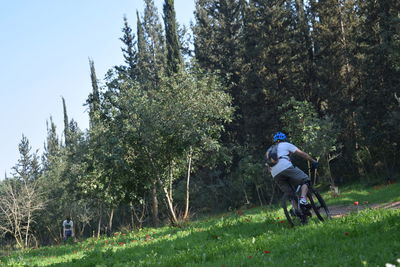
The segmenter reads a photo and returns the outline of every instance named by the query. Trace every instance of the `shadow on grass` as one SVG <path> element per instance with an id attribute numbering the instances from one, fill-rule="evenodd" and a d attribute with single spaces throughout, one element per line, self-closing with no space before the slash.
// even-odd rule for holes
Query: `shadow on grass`
<path id="1" fill-rule="evenodd" d="M 49 265 L 50 266 L 93 266 L 100 264 L 107 266 L 111 266 L 117 263 L 123 266 L 131 266 L 137 264 L 147 264 L 154 265 L 162 260 L 162 266 L 177 266 L 188 261 L 194 263 L 202 263 L 205 259 L 204 253 L 211 253 L 216 257 L 233 253 L 238 249 L 236 240 L 239 238 L 243 240 L 254 238 L 264 234 L 267 229 L 275 231 L 286 227 L 278 221 L 271 217 L 261 222 L 252 220 L 252 217 L 244 215 L 239 217 L 230 216 L 229 218 L 223 218 L 219 221 L 207 222 L 196 227 L 190 227 L 181 230 L 183 236 L 179 237 L 180 233 L 171 229 L 160 234 L 153 236 L 148 240 L 141 240 L 137 241 L 138 246 L 119 248 L 115 251 L 111 248 L 99 247 L 85 253 L 85 256 L 81 259 L 74 259 L 67 262 Z M 167 239 L 169 234 L 175 234 L 171 239 Z"/>
<path id="2" fill-rule="evenodd" d="M 284 224 L 280 224 L 275 218 L 268 218 L 264 221 L 249 221 L 252 217 L 245 216 L 220 222 L 207 230 L 193 227 L 186 236 L 176 237 L 170 240 L 165 239 L 144 241 L 138 246 L 126 248 L 121 248 L 115 251 L 111 249 L 96 249 L 86 252 L 84 258 L 56 264 L 49 266 L 94 266 L 98 264 L 105 266 L 154 266 L 162 262 L 161 266 L 220 266 L 222 261 L 226 266 L 264 266 L 268 265 L 291 266 L 302 266 L 306 263 L 310 266 L 359 266 L 364 261 L 374 265 L 383 265 L 391 260 L 395 260 L 396 254 L 400 249 L 400 245 L 395 234 L 400 225 L 400 213 L 396 211 L 379 211 L 368 211 L 344 218 L 330 221 L 324 224 L 316 224 L 290 229 Z M 237 260 L 249 261 L 246 255 L 250 255 L 249 251 L 253 251 L 254 257 L 251 264 L 245 264 Z M 262 248 L 268 248 L 272 252 L 268 256 L 262 255 Z M 266 232 L 271 232 L 272 239 L 266 239 Z M 249 240 L 253 238 L 257 240 L 254 245 Z"/>

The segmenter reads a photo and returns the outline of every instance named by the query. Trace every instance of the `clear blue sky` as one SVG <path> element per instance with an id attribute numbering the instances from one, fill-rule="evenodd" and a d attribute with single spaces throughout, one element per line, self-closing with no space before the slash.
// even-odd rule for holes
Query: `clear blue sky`
<path id="1" fill-rule="evenodd" d="M 108 69 L 123 62 L 121 51 L 121 43 L 119 39 L 122 35 L 123 18 L 124 14 L 136 33 L 136 10 L 143 14 L 143 0 L 66 0 L 62 1 L 46 0 L 19 0 L 17 1 L 2 1 L 0 12 L 0 135 L 0 180 L 4 177 L 5 172 L 9 173 L 19 158 L 18 146 L 24 133 L 29 140 L 34 151 L 38 149 L 41 156 L 46 136 L 46 122 L 52 115 L 60 138 L 63 127 L 63 114 L 61 96 L 65 97 L 69 119 L 74 119 L 82 130 L 88 128 L 88 113 L 83 105 L 91 89 L 90 74 L 88 56 L 94 60 L 97 77 L 102 81 L 105 74 Z M 193 20 L 194 0 L 175 0 L 175 6 L 178 22 L 187 26 Z M 159 12 L 161 21 L 163 0 L 154 0 Z"/>

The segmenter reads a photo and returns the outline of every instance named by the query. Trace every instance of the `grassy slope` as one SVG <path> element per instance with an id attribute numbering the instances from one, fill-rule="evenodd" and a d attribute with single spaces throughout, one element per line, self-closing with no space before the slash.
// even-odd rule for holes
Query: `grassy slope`
<path id="1" fill-rule="evenodd" d="M 343 188 L 340 188 L 340 197 L 334 198 L 329 194 L 324 195 L 325 200 L 327 201 L 329 205 L 347 205 L 351 204 L 355 201 L 359 201 L 359 203 L 369 202 L 370 203 L 384 203 L 400 201 L 400 185 L 398 182 L 397 184 L 385 185 L 380 185 L 366 188 L 361 185 L 355 185 Z"/>
<path id="2" fill-rule="evenodd" d="M 245 211 L 243 215 L 231 213 L 195 222 L 182 229 L 169 227 L 154 229 L 145 229 L 141 231 L 115 235 L 113 238 L 89 239 L 84 242 L 66 246 L 44 247 L 39 249 L 16 253 L 9 257 L 2 259 L 4 265 L 11 266 L 134 266 L 283 266 L 383 266 L 389 262 L 395 264 L 400 255 L 400 210 L 367 210 L 321 224 L 313 222 L 306 226 L 295 228 L 289 228 L 280 209 L 257 208 Z M 351 204 L 355 201 L 372 203 L 398 201 L 400 186 L 396 184 L 379 188 L 364 189 L 352 187 L 342 193 L 342 197 L 329 200 L 329 204 Z"/>

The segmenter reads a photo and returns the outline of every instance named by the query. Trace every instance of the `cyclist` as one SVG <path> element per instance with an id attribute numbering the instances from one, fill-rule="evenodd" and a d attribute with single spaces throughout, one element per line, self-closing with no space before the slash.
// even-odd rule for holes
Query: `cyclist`
<path id="1" fill-rule="evenodd" d="M 273 138 L 274 144 L 267 150 L 266 155 L 267 162 L 269 165 L 271 174 L 278 185 L 283 192 L 290 194 L 291 192 L 290 184 L 294 186 L 301 185 L 301 195 L 299 204 L 308 207 L 306 196 L 308 191 L 308 187 L 307 183 L 311 181 L 308 175 L 298 168 L 293 165 L 290 159 L 290 155 L 293 154 L 297 155 L 311 162 L 313 168 L 317 168 L 318 164 L 317 160 L 313 159 L 310 155 L 296 147 L 296 146 L 286 141 L 287 138 L 285 134 L 281 132 L 277 132 Z"/>

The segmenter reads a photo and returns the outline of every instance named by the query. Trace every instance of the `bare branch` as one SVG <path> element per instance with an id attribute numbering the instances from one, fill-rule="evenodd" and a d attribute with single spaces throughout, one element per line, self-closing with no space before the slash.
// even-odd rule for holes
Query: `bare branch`
<path id="1" fill-rule="evenodd" d="M 397 101 L 399 105 L 400 108 L 400 97 L 398 97 L 396 93 L 395 91 L 394 96 Z"/>
<path id="2" fill-rule="evenodd" d="M 18 246 L 23 247 L 29 246 L 28 245 L 31 235 L 31 229 L 32 225 L 35 221 L 36 212 L 43 209 L 45 207 L 45 203 L 41 198 L 41 194 L 37 189 L 37 187 L 34 181 L 30 182 L 14 180 L 6 180 L 3 184 L 0 196 L 0 233 L 4 234 L 9 233 L 13 236 Z"/>

